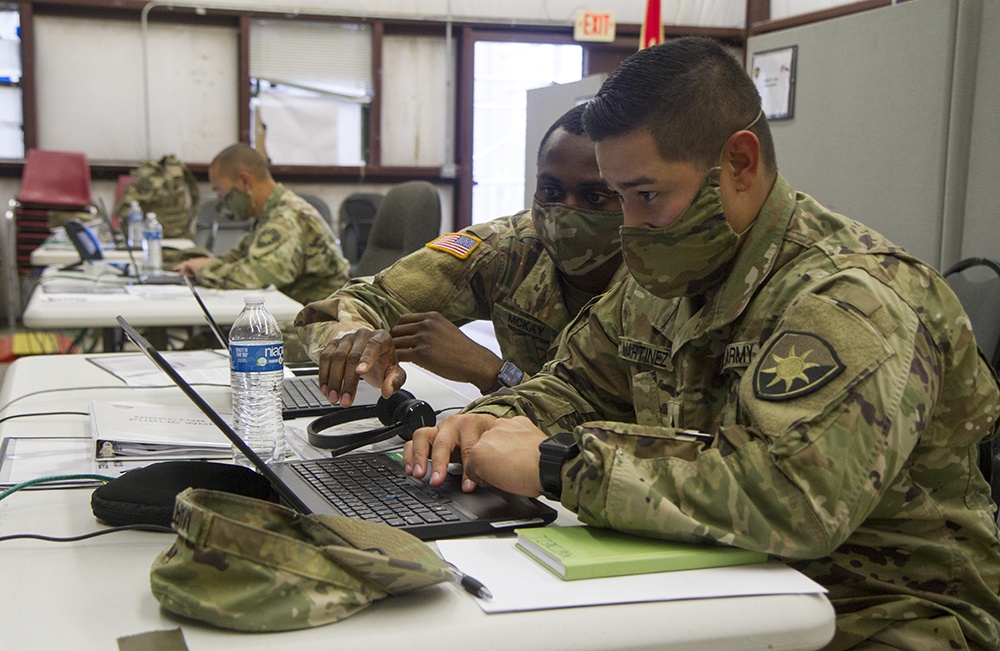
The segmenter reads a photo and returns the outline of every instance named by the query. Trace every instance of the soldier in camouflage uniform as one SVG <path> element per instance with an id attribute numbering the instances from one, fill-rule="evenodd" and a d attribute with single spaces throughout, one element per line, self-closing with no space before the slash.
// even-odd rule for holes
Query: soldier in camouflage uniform
<path id="1" fill-rule="evenodd" d="M 532 210 L 465 229 L 461 233 L 445 235 L 404 258 L 369 281 L 356 280 L 326 300 L 308 305 L 297 317 L 301 340 L 310 342 L 310 357 L 320 362 L 320 376 L 333 391 L 330 400 L 349 404 L 361 375 L 388 395 L 406 380 L 396 360 L 412 361 L 450 380 L 473 382 L 483 393 L 494 389 L 504 361 L 531 375 L 550 357 L 553 339 L 586 302 L 605 289 L 612 280 L 626 275 L 621 265 L 618 232 L 622 219 L 619 205 L 600 178 L 593 147 L 580 122 L 582 106 L 569 111 L 550 127 L 540 146 L 537 187 Z M 478 319 L 491 319 L 504 360 L 468 339 L 456 326 Z M 367 364 L 368 371 L 358 373 L 358 363 Z"/>
<path id="2" fill-rule="evenodd" d="M 247 145 L 238 144 L 229 147 L 216 156 L 209 169 L 209 178 L 213 188 L 237 219 L 256 218 L 252 230 L 243 237 L 233 249 L 217 258 L 202 257 L 186 260 L 174 268 L 178 271 L 193 276 L 200 285 L 228 289 L 264 288 L 273 285 L 292 298 L 303 303 L 323 298 L 340 288 L 348 279 L 349 262 L 343 257 L 332 230 L 312 205 L 272 179 L 264 158 Z"/>
<path id="3" fill-rule="evenodd" d="M 304 303 L 322 298 L 343 286 L 349 278 L 349 263 L 343 255 L 331 228 L 312 205 L 272 179 L 266 159 L 246 144 L 235 144 L 216 155 L 209 168 L 209 179 L 214 190 L 236 219 L 256 218 L 251 230 L 243 236 L 234 248 L 219 257 L 192 257 L 173 267 L 178 272 L 193 276 L 200 285 L 222 289 L 257 289 L 273 285 L 295 300 Z M 279 324 L 283 337 L 286 363 L 308 361 L 307 356 L 292 323 Z M 196 338 L 188 342 L 189 347 L 199 346 L 203 343 Z"/>
<path id="4" fill-rule="evenodd" d="M 996 649 L 1000 640 L 1000 540 L 988 486 L 977 466 L 977 444 L 995 433 L 1000 395 L 994 375 L 977 349 L 968 317 L 939 273 L 863 225 L 831 212 L 791 187 L 777 171 L 770 136 L 754 87 L 737 61 L 707 39 L 681 39 L 634 54 L 608 80 L 584 116 L 605 178 L 622 196 L 626 225 L 622 230 L 623 256 L 633 278 L 614 288 L 566 329 L 555 358 L 531 381 L 478 402 L 469 411 L 417 432 L 404 457 L 404 467 L 421 476 L 429 454 L 437 483 L 452 448 L 461 435 L 467 477 L 524 495 L 551 494 L 591 525 L 672 540 L 726 544 L 773 554 L 825 586 L 836 611 L 836 633 L 826 649 Z M 552 473 L 540 466 L 539 441 L 567 441 Z M 700 136 L 690 139 L 692 123 L 700 125 Z"/>

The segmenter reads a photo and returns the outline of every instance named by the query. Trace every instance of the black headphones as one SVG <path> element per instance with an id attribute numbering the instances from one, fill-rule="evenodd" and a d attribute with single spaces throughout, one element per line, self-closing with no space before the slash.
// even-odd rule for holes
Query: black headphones
<path id="1" fill-rule="evenodd" d="M 427 402 L 417 399 L 409 391 L 399 390 L 387 398 L 379 398 L 376 404 L 354 406 L 337 409 L 312 421 L 307 427 L 308 439 L 311 445 L 319 448 L 331 450 L 331 454 L 335 456 L 366 445 L 386 440 L 396 435 L 405 440 L 410 440 L 417 428 L 435 425 L 437 416 Z M 385 427 L 359 432 L 321 434 L 323 430 L 357 420 L 376 417 Z"/>

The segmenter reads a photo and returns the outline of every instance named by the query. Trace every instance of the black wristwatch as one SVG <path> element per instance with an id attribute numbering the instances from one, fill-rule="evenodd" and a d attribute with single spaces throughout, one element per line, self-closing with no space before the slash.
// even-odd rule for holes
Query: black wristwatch
<path id="1" fill-rule="evenodd" d="M 562 482 L 562 469 L 564 464 L 579 454 L 579 445 L 571 432 L 561 432 L 542 440 L 539 445 L 540 458 L 539 463 L 539 475 L 543 496 L 557 501 L 561 500 Z"/>
<path id="2" fill-rule="evenodd" d="M 486 393 L 492 393 L 504 387 L 514 387 L 521 383 L 524 377 L 524 372 L 516 366 L 512 361 L 505 360 L 497 376 L 495 385 Z"/>

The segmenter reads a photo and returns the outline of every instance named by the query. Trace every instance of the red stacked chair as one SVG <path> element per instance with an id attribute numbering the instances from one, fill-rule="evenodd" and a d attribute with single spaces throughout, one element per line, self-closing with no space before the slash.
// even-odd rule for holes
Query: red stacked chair
<path id="1" fill-rule="evenodd" d="M 22 176 L 21 186 L 14 209 L 16 224 L 16 249 L 19 274 L 26 275 L 31 272 L 30 254 L 49 236 L 49 213 L 54 210 L 69 212 L 89 212 L 92 206 L 91 181 L 88 158 L 82 153 L 31 149 L 28 153 Z"/>

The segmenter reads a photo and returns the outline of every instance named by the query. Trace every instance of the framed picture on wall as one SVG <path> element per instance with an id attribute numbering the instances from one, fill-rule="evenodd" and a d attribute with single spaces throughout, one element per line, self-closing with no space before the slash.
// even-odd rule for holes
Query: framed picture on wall
<path id="1" fill-rule="evenodd" d="M 761 99 L 763 112 L 769 120 L 791 119 L 794 114 L 794 96 L 795 90 L 797 45 L 753 53 L 752 57 L 751 74 Z"/>

